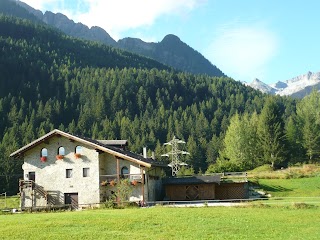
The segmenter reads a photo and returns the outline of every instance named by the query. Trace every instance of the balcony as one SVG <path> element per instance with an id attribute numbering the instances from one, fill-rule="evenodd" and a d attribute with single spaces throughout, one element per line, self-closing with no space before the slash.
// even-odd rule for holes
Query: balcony
<path id="1" fill-rule="evenodd" d="M 128 179 L 130 181 L 135 181 L 139 183 L 143 183 L 144 178 L 144 174 L 125 174 L 119 175 L 115 174 L 113 175 L 100 175 L 100 183 L 105 183 L 105 185 L 113 181 L 117 181 L 119 177 L 119 179 Z"/>

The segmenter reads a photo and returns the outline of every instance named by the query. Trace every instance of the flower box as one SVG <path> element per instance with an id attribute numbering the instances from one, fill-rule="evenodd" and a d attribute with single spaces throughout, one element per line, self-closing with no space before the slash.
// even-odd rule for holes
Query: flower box
<path id="1" fill-rule="evenodd" d="M 134 187 L 135 186 L 138 184 L 137 180 L 132 180 L 131 183 Z"/>
<path id="2" fill-rule="evenodd" d="M 112 180 L 109 182 L 110 186 L 115 186 L 116 185 L 116 181 L 114 180 Z"/>
<path id="3" fill-rule="evenodd" d="M 79 153 L 75 153 L 74 155 L 76 159 L 77 159 L 81 158 L 81 154 Z"/>
<path id="4" fill-rule="evenodd" d="M 62 160 L 64 157 L 64 156 L 59 154 L 57 155 L 56 156 L 57 161 L 58 160 Z"/>
<path id="5" fill-rule="evenodd" d="M 40 159 L 41 162 L 46 162 L 47 161 L 47 157 L 46 156 L 42 156 Z"/>
<path id="6" fill-rule="evenodd" d="M 107 181 L 102 181 L 101 184 L 101 186 L 106 186 L 107 185 Z"/>

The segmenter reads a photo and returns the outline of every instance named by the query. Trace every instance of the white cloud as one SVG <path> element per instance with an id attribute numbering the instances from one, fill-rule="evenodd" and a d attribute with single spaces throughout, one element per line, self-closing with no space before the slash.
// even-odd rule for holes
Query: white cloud
<path id="1" fill-rule="evenodd" d="M 187 14 L 200 4 L 202 4 L 208 0 L 136 0 L 74 0 L 71 4 L 71 0 L 22 0 L 33 7 L 42 10 L 42 11 L 47 10 L 64 13 L 70 18 L 77 22 L 81 22 L 89 26 L 99 26 L 105 29 L 115 39 L 120 38 L 121 32 L 143 26 L 151 26 L 160 16 L 169 15 L 174 15 L 183 16 Z M 67 8 L 73 4 L 75 9 Z M 50 9 L 48 7 L 50 3 Z"/>
<path id="2" fill-rule="evenodd" d="M 278 46 L 278 40 L 276 35 L 261 25 L 247 26 L 236 26 L 232 24 L 223 27 L 216 38 L 213 41 L 210 46 L 206 51 L 206 54 L 212 63 L 216 65 L 224 72 L 231 77 L 235 78 L 237 80 L 250 81 L 257 77 L 263 80 L 266 71 L 268 63 L 276 54 Z"/>
<path id="3" fill-rule="evenodd" d="M 75 20 L 83 22 L 90 26 L 100 26 L 106 30 L 109 34 L 115 38 L 118 38 L 121 34 L 121 32 L 130 29 L 132 29 L 143 26 L 149 26 L 153 24 L 159 16 L 176 14 L 181 15 L 186 14 L 194 8 L 200 0 L 174 0 L 176 1 L 168 0 L 155 1 L 145 0 L 116 0 L 118 1 L 110 0 L 85 0 L 89 6 L 88 12 L 78 16 Z"/>
<path id="4" fill-rule="evenodd" d="M 48 9 L 45 9 L 45 6 L 48 4 L 52 4 L 58 1 L 56 0 L 22 0 L 20 1 L 24 2 L 29 5 L 38 10 L 44 11 Z"/>

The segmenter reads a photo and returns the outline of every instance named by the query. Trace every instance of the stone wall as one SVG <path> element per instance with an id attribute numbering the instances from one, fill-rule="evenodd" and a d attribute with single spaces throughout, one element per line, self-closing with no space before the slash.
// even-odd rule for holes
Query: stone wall
<path id="1" fill-rule="evenodd" d="M 99 192 L 99 153 L 88 146 L 82 146 L 82 153 L 80 158 L 74 157 L 75 149 L 79 144 L 64 137 L 54 136 L 25 153 L 24 159 L 24 163 L 22 167 L 24 171 L 24 179 L 28 181 L 28 172 L 35 172 L 35 182 L 44 188 L 44 190 L 48 192 L 50 201 L 51 203 L 60 204 L 64 204 L 64 193 L 78 193 L 78 204 L 84 204 L 99 203 L 100 199 Z M 40 162 L 40 154 L 42 148 L 47 148 L 48 151 L 47 162 Z M 61 160 L 57 160 L 58 148 L 61 146 L 65 148 L 65 157 Z M 83 168 L 89 168 L 89 177 L 83 177 Z M 72 169 L 72 175 L 70 178 L 66 178 L 66 169 Z"/>
<path id="2" fill-rule="evenodd" d="M 34 194 L 34 200 L 30 200 L 31 193 L 26 191 L 24 195 L 25 197 L 22 202 L 25 207 L 44 207 L 46 204 L 51 205 L 60 205 L 65 204 L 66 194 L 76 195 L 79 205 L 88 205 L 97 204 L 106 200 L 116 191 L 116 187 L 109 186 L 102 186 L 102 182 L 110 178 L 117 179 L 117 161 L 116 157 L 108 153 L 97 151 L 89 145 L 82 145 L 65 137 L 53 136 L 42 143 L 34 147 L 25 153 L 23 167 L 25 180 L 30 180 L 29 172 L 35 172 L 35 183 L 42 188 L 49 194 L 46 200 L 41 195 Z M 139 179 L 137 184 L 132 188 L 133 190 L 129 200 L 138 202 L 143 200 L 146 201 L 152 201 L 159 200 L 159 193 L 161 193 L 161 169 L 157 168 L 147 169 L 134 162 L 122 159 L 119 159 L 119 172 L 124 167 L 128 167 L 130 182 L 134 179 Z M 64 147 L 65 153 L 63 159 L 59 160 L 56 159 L 59 147 Z M 47 160 L 44 162 L 40 161 L 41 155 L 41 149 L 46 148 L 48 152 Z M 82 150 L 80 158 L 75 156 L 75 150 L 77 146 L 81 146 Z M 89 169 L 89 174 L 86 178 L 83 174 L 83 168 Z M 72 175 L 67 178 L 67 170 L 72 170 Z M 146 177 L 141 182 L 141 173 Z"/>

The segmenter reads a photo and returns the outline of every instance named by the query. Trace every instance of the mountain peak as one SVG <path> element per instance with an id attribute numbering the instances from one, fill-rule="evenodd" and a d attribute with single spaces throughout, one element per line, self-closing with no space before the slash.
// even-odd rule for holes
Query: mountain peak
<path id="1" fill-rule="evenodd" d="M 258 79 L 259 78 L 254 78 L 252 82 L 253 83 L 264 83 Z"/>
<path id="2" fill-rule="evenodd" d="M 273 93 L 275 89 L 270 86 L 266 84 L 259 80 L 259 79 L 256 78 L 249 84 L 248 85 L 255 89 L 257 89 L 264 93 Z"/>
<path id="3" fill-rule="evenodd" d="M 314 73 L 309 71 L 305 74 L 300 75 L 291 79 L 283 81 L 279 81 L 274 84 L 268 85 L 264 83 L 257 79 L 254 79 L 252 83 L 248 84 L 250 86 L 265 93 L 273 94 L 277 94 L 283 96 L 291 96 L 301 98 L 307 95 L 314 89 L 320 89 L 320 72 Z"/>
<path id="4" fill-rule="evenodd" d="M 195 74 L 205 74 L 211 76 L 215 76 L 219 77 L 225 74 L 202 55 L 184 42 L 180 40 L 180 38 L 173 34 L 166 35 L 161 42 L 155 43 L 148 43 L 136 38 L 126 38 L 118 41 L 116 41 L 105 31 L 101 28 L 95 27 L 90 28 L 82 23 L 77 23 L 60 13 L 53 13 L 48 11 L 43 14 L 41 11 L 34 9 L 28 5 L 21 2 L 20 6 L 22 7 L 35 16 L 41 21 L 60 30 L 66 34 L 71 36 L 88 40 L 98 41 L 107 45 L 119 48 L 151 58 L 161 63 L 181 71 L 189 72 Z"/>
<path id="5" fill-rule="evenodd" d="M 161 42 L 163 43 L 164 42 L 181 42 L 180 38 L 173 34 L 169 34 L 165 36 Z"/>

